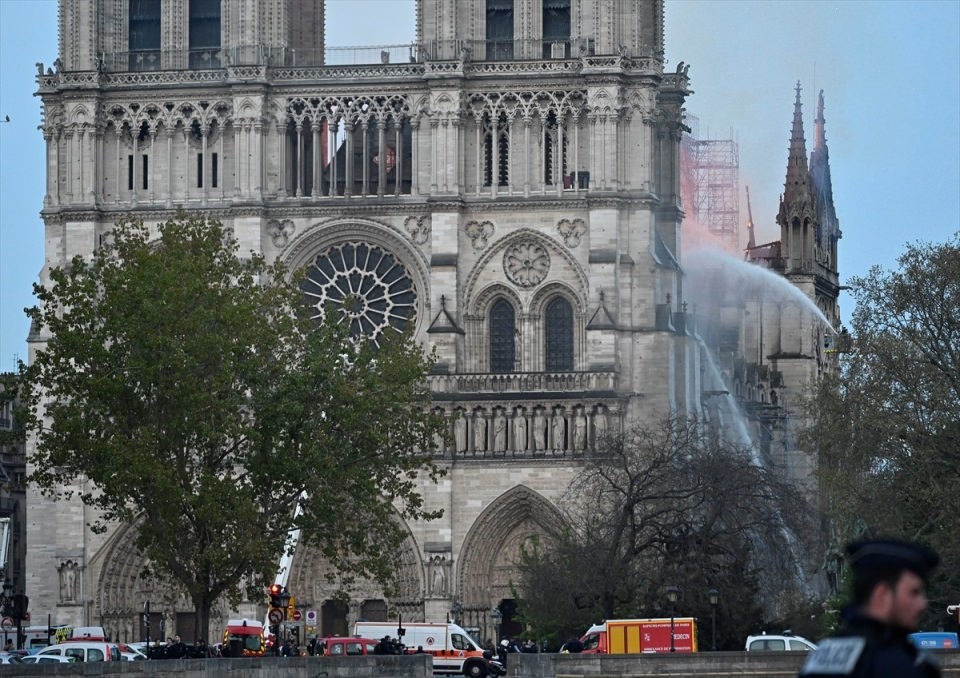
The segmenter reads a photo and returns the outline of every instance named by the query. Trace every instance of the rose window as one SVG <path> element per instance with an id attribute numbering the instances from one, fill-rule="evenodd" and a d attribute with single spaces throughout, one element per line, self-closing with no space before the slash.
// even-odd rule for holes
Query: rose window
<path id="1" fill-rule="evenodd" d="M 550 259 L 546 248 L 539 244 L 532 242 L 517 243 L 506 250 L 504 257 L 504 269 L 508 278 L 516 284 L 522 287 L 532 287 L 543 281 L 546 276 L 550 266 Z"/>
<path id="2" fill-rule="evenodd" d="M 317 257 L 306 271 L 306 277 L 301 286 L 306 302 L 316 320 L 320 320 L 329 305 L 334 308 L 341 323 L 348 324 L 351 336 L 369 336 L 378 345 L 382 333 L 389 328 L 401 332 L 416 315 L 416 292 L 411 278 L 403 264 L 392 254 L 377 246 L 359 242 L 350 242 L 331 247 Z"/>

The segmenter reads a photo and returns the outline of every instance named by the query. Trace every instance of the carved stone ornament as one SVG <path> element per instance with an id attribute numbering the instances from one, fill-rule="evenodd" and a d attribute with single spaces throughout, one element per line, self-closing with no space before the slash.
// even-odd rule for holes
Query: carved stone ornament
<path id="1" fill-rule="evenodd" d="M 521 287 L 527 288 L 535 286 L 544 280 L 550 268 L 550 257 L 544 246 L 532 241 L 524 241 L 511 246 L 505 251 L 503 264 L 505 273 L 510 280 Z"/>
<path id="2" fill-rule="evenodd" d="M 410 235 L 412 241 L 418 245 L 422 245 L 427 242 L 431 230 L 430 219 L 428 215 L 415 216 L 411 215 L 404 220 L 404 227 Z"/>
<path id="3" fill-rule="evenodd" d="M 274 245 L 279 248 L 287 247 L 290 236 L 295 232 L 295 226 L 292 220 L 286 219 L 281 221 L 277 220 L 269 220 L 267 230 Z"/>
<path id="4" fill-rule="evenodd" d="M 566 245 L 571 248 L 576 247 L 580 244 L 581 238 L 586 231 L 586 227 L 585 222 L 578 218 L 571 221 L 566 219 L 561 220 L 558 224 L 558 231 L 563 238 Z"/>
<path id="5" fill-rule="evenodd" d="M 475 250 L 481 250 L 485 248 L 494 231 L 494 224 L 489 221 L 478 222 L 472 221 L 466 224 L 466 233 L 471 238 Z"/>

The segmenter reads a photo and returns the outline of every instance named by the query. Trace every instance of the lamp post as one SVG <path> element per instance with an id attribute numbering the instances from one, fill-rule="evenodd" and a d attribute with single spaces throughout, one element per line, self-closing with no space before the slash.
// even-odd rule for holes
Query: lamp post
<path id="1" fill-rule="evenodd" d="M 284 644 L 286 641 L 286 624 L 287 610 L 291 596 L 286 587 L 283 587 L 281 592 L 278 597 L 279 598 L 280 606 L 283 611 L 283 620 L 279 629 L 281 632 L 274 641 L 275 653 L 278 657 L 281 653 L 280 649 L 281 647 L 280 638 L 283 638 Z"/>
<path id="2" fill-rule="evenodd" d="M 500 637 L 500 626 L 502 621 L 503 615 L 497 606 L 490 611 L 490 616 L 493 621 L 495 628 L 495 639 L 497 643 L 499 643 Z"/>
<path id="3" fill-rule="evenodd" d="M 716 611 L 719 600 L 719 594 L 717 590 L 713 588 L 708 590 L 708 598 L 711 609 L 711 626 L 712 632 L 711 636 L 712 644 L 711 650 L 715 652 L 717 648 L 716 641 Z"/>
<path id="4" fill-rule="evenodd" d="M 670 652 L 674 654 L 676 650 L 675 645 L 674 623 L 675 611 L 675 606 L 679 595 L 680 589 L 675 586 L 669 586 L 666 590 L 666 595 L 667 599 L 670 604 L 670 611 L 671 615 L 670 624 Z"/>

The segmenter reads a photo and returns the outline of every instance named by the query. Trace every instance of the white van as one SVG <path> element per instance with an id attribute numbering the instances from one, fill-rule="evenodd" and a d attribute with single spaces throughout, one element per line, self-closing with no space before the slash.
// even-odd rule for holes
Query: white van
<path id="1" fill-rule="evenodd" d="M 100 641 L 68 641 L 68 642 L 51 645 L 40 650 L 36 654 L 40 656 L 54 655 L 59 656 L 72 657 L 78 662 L 121 661 L 121 652 L 117 644 Z"/>
<path id="2" fill-rule="evenodd" d="M 385 636 L 401 640 L 404 645 L 407 653 L 415 653 L 420 648 L 433 657 L 433 673 L 462 674 L 471 678 L 481 678 L 487 674 L 487 664 L 482 655 L 482 650 L 463 628 L 453 623 L 409 622 L 402 625 L 402 633 L 396 622 L 360 622 L 355 623 L 354 636 L 380 640 Z"/>

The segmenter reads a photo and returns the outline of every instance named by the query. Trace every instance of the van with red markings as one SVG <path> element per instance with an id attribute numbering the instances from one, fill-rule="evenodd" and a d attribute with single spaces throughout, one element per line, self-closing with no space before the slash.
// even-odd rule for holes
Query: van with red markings
<path id="1" fill-rule="evenodd" d="M 462 627 L 453 623 L 416 622 L 403 624 L 383 622 L 368 622 L 358 621 L 354 627 L 354 636 L 369 638 L 382 638 L 386 636 L 399 640 L 405 647 L 406 653 L 415 653 L 420 647 L 424 653 L 432 655 L 434 673 L 453 675 L 459 674 L 474 678 L 481 678 L 487 675 L 487 663 L 483 656 L 482 648 Z"/>
<path id="2" fill-rule="evenodd" d="M 665 652 L 688 653 L 698 652 L 696 626 L 696 619 L 691 617 L 677 617 L 673 618 L 657 618 L 609 620 L 591 627 L 580 640 L 583 647 L 582 653 L 611 654 L 644 653 L 661 653 Z"/>

